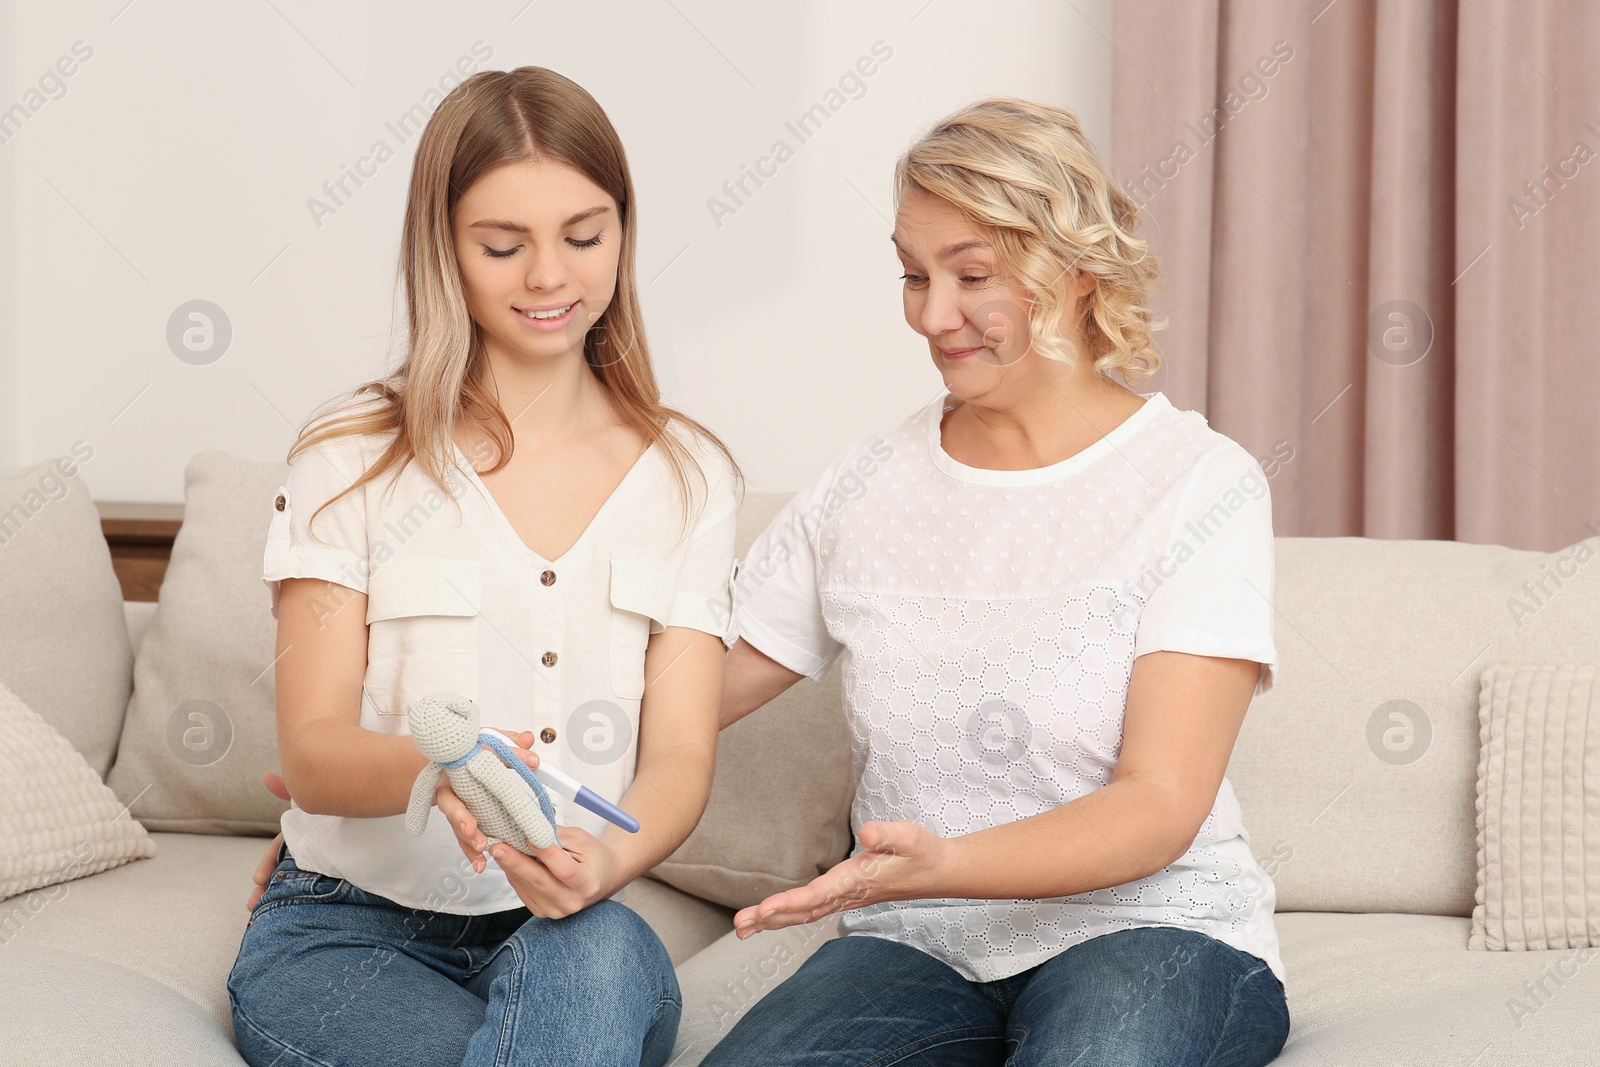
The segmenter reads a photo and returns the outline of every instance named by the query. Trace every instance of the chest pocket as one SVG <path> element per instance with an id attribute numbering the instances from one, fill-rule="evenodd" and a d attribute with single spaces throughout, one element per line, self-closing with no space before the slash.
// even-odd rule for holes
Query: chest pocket
<path id="1" fill-rule="evenodd" d="M 483 583 L 482 564 L 479 560 L 441 557 L 411 557 L 394 560 L 374 568 L 369 575 L 367 612 L 368 638 L 367 696 L 380 717 L 403 717 L 410 700 L 440 692 L 455 692 L 474 700 L 478 697 L 478 625 Z"/>
<path id="2" fill-rule="evenodd" d="M 644 659 L 650 634 L 664 629 L 676 591 L 676 574 L 661 558 L 638 552 L 618 550 L 611 553 L 609 594 L 611 603 L 610 668 L 612 687 L 617 697 L 630 700 L 641 698 L 645 689 Z"/>

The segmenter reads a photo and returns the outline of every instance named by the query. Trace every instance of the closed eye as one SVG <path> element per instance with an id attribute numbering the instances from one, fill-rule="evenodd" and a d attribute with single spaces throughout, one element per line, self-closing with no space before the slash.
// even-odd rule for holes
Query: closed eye
<path id="1" fill-rule="evenodd" d="M 597 246 L 602 242 L 603 231 L 591 238 L 583 240 L 568 238 L 566 243 L 576 248 L 591 248 Z M 486 246 L 483 249 L 484 254 L 493 258 L 505 258 L 517 254 L 523 247 L 519 245 L 510 249 L 502 250 L 496 249 Z"/>

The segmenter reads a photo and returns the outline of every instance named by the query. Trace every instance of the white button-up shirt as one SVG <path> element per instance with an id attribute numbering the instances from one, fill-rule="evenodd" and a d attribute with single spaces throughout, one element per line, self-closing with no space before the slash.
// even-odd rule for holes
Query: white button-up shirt
<path id="1" fill-rule="evenodd" d="M 729 641 L 736 502 L 731 468 L 722 453 L 673 422 L 672 428 L 705 473 L 705 492 L 690 474 L 692 520 L 680 538 L 683 503 L 661 445 L 650 445 L 570 549 L 554 560 L 544 559 L 525 544 L 458 447 L 448 496 L 412 462 L 326 507 L 311 528 L 312 514 L 373 464 L 393 435 L 337 438 L 295 456 L 272 507 L 263 573 L 277 618 L 281 578 L 321 578 L 367 594 L 368 657 L 359 725 L 382 734 L 407 734 L 406 707 L 418 697 L 455 691 L 477 702 L 483 727 L 532 732 L 542 764 L 566 772 L 612 803 L 618 802 L 635 774 L 646 647 L 651 634 L 675 625 L 714 633 Z M 445 817 L 434 811 L 421 838 L 406 833 L 403 815 L 372 819 L 317 815 L 293 807 L 281 817 L 286 842 L 298 865 L 354 884 L 411 908 L 479 915 L 521 904 L 497 865 L 475 875 L 464 861 Z M 551 790 L 558 822 L 599 834 L 610 824 Z M 338 612 L 343 601 L 312 604 L 318 614 Z"/>

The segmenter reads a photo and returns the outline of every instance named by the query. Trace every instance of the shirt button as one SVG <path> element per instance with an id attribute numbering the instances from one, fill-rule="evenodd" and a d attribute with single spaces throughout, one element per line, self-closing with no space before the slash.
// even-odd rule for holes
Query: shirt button
<path id="1" fill-rule="evenodd" d="M 274 504 L 275 509 L 280 512 L 284 510 L 286 506 L 286 499 L 284 495 L 280 494 L 276 497 Z"/>
<path id="2" fill-rule="evenodd" d="M 546 727 L 541 730 L 540 737 L 541 741 L 548 744 L 554 742 L 557 735 L 555 730 L 550 727 Z"/>
<path id="3" fill-rule="evenodd" d="M 546 651 L 541 658 L 543 665 L 547 667 L 552 667 L 556 664 L 558 657 L 554 651 Z"/>
<path id="4" fill-rule="evenodd" d="M 543 585 L 548 587 L 554 584 L 556 580 L 556 573 L 552 570 L 546 569 L 540 576 L 540 580 Z"/>

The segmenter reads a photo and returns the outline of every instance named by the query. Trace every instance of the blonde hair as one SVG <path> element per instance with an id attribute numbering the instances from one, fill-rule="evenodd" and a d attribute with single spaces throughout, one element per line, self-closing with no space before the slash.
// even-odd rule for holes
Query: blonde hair
<path id="1" fill-rule="evenodd" d="M 1015 98 L 989 98 L 973 103 L 939 122 L 904 153 L 894 171 L 896 206 L 907 189 L 916 188 L 943 199 L 972 219 L 996 247 L 1002 267 L 1035 297 L 1028 323 L 1033 346 L 1044 357 L 1073 364 L 1072 343 L 1058 332 L 1058 325 L 1072 298 L 1067 278 L 1074 271 L 1092 275 L 1095 285 L 1084 298 L 1076 324 L 1094 369 L 1103 375 L 1116 370 L 1129 382 L 1143 381 L 1157 370 L 1161 361 L 1150 335 L 1167 321 L 1146 304 L 1159 270 L 1155 255 L 1135 232 L 1139 206 L 1115 183 L 1071 111 Z"/>
<path id="2" fill-rule="evenodd" d="M 548 69 L 526 65 L 510 71 L 481 71 L 466 79 L 443 99 L 420 136 L 409 186 L 398 271 L 404 280 L 409 330 L 406 355 L 397 370 L 334 399 L 332 407 L 362 401 L 355 412 L 314 415 L 288 453 L 288 458 L 331 438 L 396 431 L 394 439 L 367 472 L 317 511 L 392 470 L 397 474 L 414 457 L 423 472 L 451 496 L 445 477 L 455 419 L 465 413 L 485 421 L 499 456 L 490 474 L 510 461 L 514 441 L 509 421 L 486 383 L 487 363 L 479 328 L 470 315 L 454 245 L 451 210 L 479 178 L 501 165 L 538 160 L 557 160 L 579 171 L 615 199 L 622 222 L 616 290 L 610 305 L 584 337 L 583 358 L 630 427 L 661 448 L 672 469 L 684 504 L 682 515 L 686 527 L 692 510 L 687 471 L 693 470 L 704 489 L 705 473 L 667 424 L 674 418 L 726 455 L 739 485 L 743 477 L 727 446 L 705 426 L 662 403 L 645 336 L 635 272 L 637 215 L 631 178 L 621 140 L 600 105 L 579 85 Z"/>

